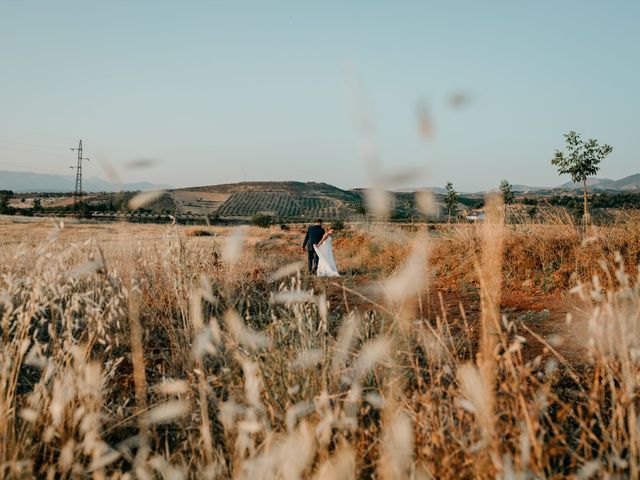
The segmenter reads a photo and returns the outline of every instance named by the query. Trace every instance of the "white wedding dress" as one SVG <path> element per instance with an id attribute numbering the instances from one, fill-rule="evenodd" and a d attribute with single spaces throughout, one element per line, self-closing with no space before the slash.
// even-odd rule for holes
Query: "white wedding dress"
<path id="1" fill-rule="evenodd" d="M 319 258 L 317 270 L 317 277 L 336 277 L 340 276 L 334 259 L 332 245 L 332 237 L 329 235 L 321 245 L 314 245 L 314 248 Z"/>

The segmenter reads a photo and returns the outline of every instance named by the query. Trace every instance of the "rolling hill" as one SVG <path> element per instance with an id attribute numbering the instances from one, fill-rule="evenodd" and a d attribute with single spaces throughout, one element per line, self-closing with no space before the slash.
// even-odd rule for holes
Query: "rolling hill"
<path id="1" fill-rule="evenodd" d="M 172 190 L 171 193 L 177 206 L 182 213 L 203 214 L 216 214 L 222 217 L 233 218 L 246 218 L 261 213 L 284 219 L 296 219 L 318 217 L 332 218 L 349 217 L 355 213 L 358 204 L 361 200 L 361 196 L 358 192 L 343 190 L 325 183 L 309 182 L 246 182 L 231 184 L 213 185 Z"/>
<path id="2" fill-rule="evenodd" d="M 0 190 L 10 190 L 16 192 L 72 192 L 75 187 L 75 176 L 71 175 L 59 175 L 28 172 L 4 171 L 0 171 Z M 83 190 L 86 192 L 114 192 L 122 190 L 134 191 L 139 190 L 143 191 L 150 190 L 171 188 L 169 185 L 158 185 L 147 182 L 118 184 L 113 182 L 106 181 L 94 176 L 83 179 Z"/>
<path id="3" fill-rule="evenodd" d="M 322 218 L 327 220 L 360 218 L 365 201 L 363 197 L 365 189 L 344 190 L 325 183 L 288 181 L 290 182 L 247 182 L 176 189 L 167 193 L 172 196 L 179 213 L 214 216 L 224 219 L 240 219 L 245 220 L 257 214 L 266 214 L 283 221 L 307 221 L 317 218 Z M 392 218 L 411 218 L 415 192 L 398 192 L 391 192 L 393 203 Z M 471 206 L 460 203 L 458 208 L 463 211 Z"/>
<path id="4" fill-rule="evenodd" d="M 588 188 L 592 190 L 615 191 L 628 191 L 626 192 L 640 191 L 640 174 L 633 174 L 618 180 L 594 178 L 589 178 L 587 181 Z M 571 190 L 578 189 L 582 189 L 583 185 L 578 182 L 566 182 L 558 188 Z"/>

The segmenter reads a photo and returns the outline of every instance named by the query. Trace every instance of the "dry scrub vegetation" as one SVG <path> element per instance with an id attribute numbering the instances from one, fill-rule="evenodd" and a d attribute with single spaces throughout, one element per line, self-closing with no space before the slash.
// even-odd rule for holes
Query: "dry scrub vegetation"
<path id="1" fill-rule="evenodd" d="M 403 479 L 462 478 L 639 477 L 640 461 L 638 386 L 640 379 L 640 283 L 636 266 L 640 258 L 640 221 L 581 232 L 568 222 L 540 225 L 504 225 L 501 208 L 495 204 L 482 226 L 446 226 L 437 230 L 363 226 L 339 234 L 335 244 L 338 265 L 347 273 L 338 282 L 310 278 L 301 272 L 300 233 L 257 229 L 209 229 L 216 235 L 191 237 L 180 227 L 117 225 L 0 224 L 0 414 L 0 477 L 91 478 Z M 569 362 L 558 347 L 560 338 L 544 338 L 500 308 L 503 300 L 513 289 L 578 296 L 586 317 L 574 326 L 585 338 L 580 362 Z M 459 311 L 427 315 L 428 307 L 441 304 L 436 291 L 454 291 L 465 283 L 476 287 L 480 306 L 478 315 L 466 315 L 463 295 Z"/>

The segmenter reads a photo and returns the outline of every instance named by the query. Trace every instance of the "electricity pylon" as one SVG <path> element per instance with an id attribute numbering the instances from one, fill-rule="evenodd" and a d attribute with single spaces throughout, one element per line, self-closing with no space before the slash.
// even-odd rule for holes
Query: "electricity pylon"
<path id="1" fill-rule="evenodd" d="M 69 167 L 76 170 L 76 178 L 74 194 L 74 210 L 78 210 L 81 202 L 83 193 L 82 190 L 82 161 L 90 159 L 83 157 L 83 151 L 82 140 L 80 140 L 77 148 L 71 148 L 72 151 L 77 151 L 78 154 L 77 159 L 77 165 Z"/>

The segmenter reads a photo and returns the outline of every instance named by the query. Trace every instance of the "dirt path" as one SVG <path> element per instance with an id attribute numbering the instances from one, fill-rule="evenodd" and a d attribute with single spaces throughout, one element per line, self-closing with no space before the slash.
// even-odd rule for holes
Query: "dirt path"
<path id="1" fill-rule="evenodd" d="M 526 339 L 524 351 L 527 360 L 541 354 L 545 358 L 558 355 L 572 365 L 579 365 L 586 361 L 586 346 L 588 338 L 586 324 L 588 318 L 587 309 L 578 299 L 570 296 L 557 294 L 553 295 L 538 292 L 504 291 L 502 298 L 502 313 L 508 321 L 515 322 L 520 335 Z M 422 298 L 423 316 L 427 321 L 435 322 L 436 317 L 445 317 L 453 324 L 462 324 L 462 310 L 473 330 L 477 333 L 480 316 L 480 301 L 477 293 L 462 293 L 436 286 Z M 315 289 L 326 294 L 334 311 L 343 312 L 354 310 L 364 312 L 377 309 L 385 303 L 373 294 L 369 279 L 364 276 L 350 277 L 329 281 L 317 279 L 312 280 Z"/>

